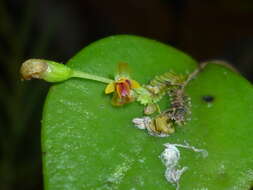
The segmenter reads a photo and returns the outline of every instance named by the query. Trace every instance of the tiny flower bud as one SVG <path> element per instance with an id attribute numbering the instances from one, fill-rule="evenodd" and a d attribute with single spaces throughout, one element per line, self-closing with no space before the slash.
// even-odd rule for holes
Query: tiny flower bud
<path id="1" fill-rule="evenodd" d="M 63 64 L 51 61 L 39 59 L 29 59 L 23 63 L 21 67 L 20 72 L 23 78 L 23 79 L 28 80 L 33 79 L 31 78 L 42 79 L 49 82 L 58 82 L 66 80 L 72 77 L 73 73 L 72 69 L 71 69 Z"/>
<path id="2" fill-rule="evenodd" d="M 144 109 L 144 114 L 146 115 L 150 115 L 154 113 L 156 110 L 157 112 L 157 106 L 156 105 L 151 103 L 152 104 L 148 104 Z"/>

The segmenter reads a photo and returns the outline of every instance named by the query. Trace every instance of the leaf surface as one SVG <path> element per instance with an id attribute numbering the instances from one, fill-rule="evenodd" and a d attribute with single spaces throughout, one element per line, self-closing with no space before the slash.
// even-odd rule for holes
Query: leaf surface
<path id="1" fill-rule="evenodd" d="M 182 175 L 180 182 L 180 190 L 249 190 L 253 182 L 253 150 L 252 146 L 253 122 L 253 106 L 252 102 L 253 94 L 252 85 L 241 76 L 220 65 L 210 64 L 189 84 L 186 91 L 192 100 L 192 111 L 191 120 L 185 125 L 178 128 L 175 134 L 165 138 L 161 138 L 150 136 L 145 132 L 134 127 L 131 121 L 133 118 L 142 116 L 144 107 L 135 102 L 122 107 L 115 107 L 110 104 L 111 96 L 104 94 L 105 84 L 82 79 L 72 79 L 52 86 L 49 93 L 45 104 L 42 125 L 42 141 L 44 181 L 46 190 L 77 190 L 81 189 L 94 190 L 172 190 L 176 187 L 167 182 L 164 176 L 165 168 L 159 157 L 164 149 L 163 143 L 188 143 L 197 148 L 204 149 L 209 153 L 206 158 L 193 151 L 179 148 L 181 153 L 180 165 L 189 167 L 187 171 Z M 142 84 L 147 83 L 155 76 L 172 70 L 177 73 L 185 74 L 195 70 L 197 63 L 192 58 L 173 48 L 155 41 L 139 37 L 122 35 L 110 37 L 100 40 L 88 46 L 82 50 L 67 63 L 70 67 L 101 76 L 113 78 L 117 64 L 121 62 L 127 62 L 131 69 L 131 77 Z M 209 103 L 203 100 L 203 96 L 213 96 L 213 102 Z M 161 103 L 161 107 L 165 109 L 169 102 L 166 97 Z"/>

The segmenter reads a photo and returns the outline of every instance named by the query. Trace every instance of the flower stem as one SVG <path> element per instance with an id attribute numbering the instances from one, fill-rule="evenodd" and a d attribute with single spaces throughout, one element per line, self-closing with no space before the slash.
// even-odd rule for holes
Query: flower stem
<path id="1" fill-rule="evenodd" d="M 73 70 L 72 78 L 73 77 L 75 77 L 80 78 L 93 80 L 108 84 L 109 83 L 115 82 L 113 80 L 106 78 L 95 75 L 89 74 L 81 71 Z"/>

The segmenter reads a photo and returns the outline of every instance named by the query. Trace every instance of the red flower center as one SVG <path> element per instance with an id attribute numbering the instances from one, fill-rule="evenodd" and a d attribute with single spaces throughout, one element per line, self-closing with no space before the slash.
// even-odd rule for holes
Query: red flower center
<path id="1" fill-rule="evenodd" d="M 124 82 L 120 82 L 116 83 L 116 88 L 118 95 L 120 98 L 124 97 L 128 97 L 130 94 L 130 90 L 131 84 L 129 80 L 125 80 Z"/>

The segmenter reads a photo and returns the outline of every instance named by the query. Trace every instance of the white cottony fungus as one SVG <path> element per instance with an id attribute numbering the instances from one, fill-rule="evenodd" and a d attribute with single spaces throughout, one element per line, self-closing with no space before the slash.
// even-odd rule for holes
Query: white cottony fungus
<path id="1" fill-rule="evenodd" d="M 181 177 L 181 175 L 189 168 L 187 167 L 183 167 L 182 169 L 178 169 L 174 168 L 170 169 L 166 169 L 165 173 L 165 177 L 167 180 L 168 181 L 173 184 L 176 184 L 176 190 L 179 190 L 179 181 Z"/>
<path id="2" fill-rule="evenodd" d="M 141 118 L 134 118 L 132 121 L 136 127 L 143 130 L 147 128 L 147 127 L 150 123 L 151 122 L 151 118 L 149 117 L 143 117 Z"/>
<path id="3" fill-rule="evenodd" d="M 202 149 L 198 149 L 192 146 L 190 146 L 187 144 L 184 145 L 180 144 L 173 144 L 167 143 L 163 145 L 166 147 L 165 149 L 160 156 L 161 159 L 166 168 L 165 175 L 166 180 L 171 183 L 175 185 L 176 185 L 176 190 L 179 190 L 179 182 L 182 175 L 188 168 L 186 167 L 179 168 L 178 163 L 180 159 L 180 152 L 178 148 L 179 147 L 189 149 L 194 151 L 195 152 L 199 152 L 203 153 L 203 157 L 205 157 L 208 155 L 207 151 Z"/>
<path id="4" fill-rule="evenodd" d="M 188 167 L 183 167 L 182 169 L 178 169 L 178 162 L 180 158 L 180 152 L 176 146 L 177 145 L 166 143 L 165 145 L 166 147 L 164 151 L 162 153 L 160 157 L 162 161 L 166 168 L 165 175 L 166 180 L 171 183 L 176 185 L 177 186 L 176 189 L 179 190 L 179 182 L 180 178 L 184 172 L 187 168 Z"/>
<path id="5" fill-rule="evenodd" d="M 202 149 L 198 149 L 193 146 L 190 146 L 186 141 L 184 145 L 182 144 L 173 144 L 174 146 L 183 148 L 193 150 L 194 152 L 198 152 L 202 153 L 202 155 L 204 158 L 208 156 L 208 152 L 206 150 Z M 166 144 L 163 145 L 167 147 L 168 147 L 172 145 L 170 143 L 166 143 Z"/>
<path id="6" fill-rule="evenodd" d="M 173 144 L 166 143 L 165 145 L 166 147 L 162 154 L 161 155 L 161 159 L 163 163 L 166 167 L 167 168 L 171 168 L 176 166 L 180 158 L 180 153 L 177 147 Z"/>

